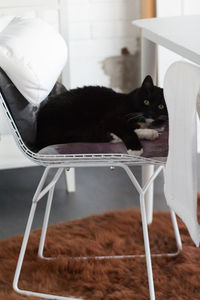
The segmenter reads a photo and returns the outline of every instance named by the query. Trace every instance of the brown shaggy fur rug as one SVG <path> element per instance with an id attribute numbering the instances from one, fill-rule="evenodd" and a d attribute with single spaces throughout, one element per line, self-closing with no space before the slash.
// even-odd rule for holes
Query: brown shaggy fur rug
<path id="1" fill-rule="evenodd" d="M 20 279 L 20 288 L 61 295 L 77 296 L 90 300 L 115 300 L 119 299 L 132 300 L 149 300 L 149 293 L 145 260 L 144 258 L 95 261 L 91 259 L 87 261 L 79 260 L 70 260 L 69 256 L 90 255 L 102 255 L 144 253 L 140 213 L 138 211 L 129 209 L 124 211 L 107 212 L 103 215 L 94 215 L 87 218 L 54 225 L 49 227 L 45 250 L 46 256 L 58 256 L 57 260 L 47 261 L 37 258 L 37 252 L 40 230 L 35 230 L 31 235 Z M 200 299 L 200 251 L 193 244 L 184 225 L 179 221 L 183 245 L 183 252 L 176 258 L 152 258 L 156 295 L 156 299 L 161 300 L 170 299 L 177 300 Z M 22 300 L 27 298 L 15 293 L 12 289 L 12 281 L 23 236 L 16 236 L 12 238 L 0 241 L 0 300 Z M 151 249 L 154 253 L 175 251 L 176 249 L 169 213 L 165 212 L 155 212 L 154 221 L 150 228 Z M 37 298 L 27 297 L 31 300 Z"/>

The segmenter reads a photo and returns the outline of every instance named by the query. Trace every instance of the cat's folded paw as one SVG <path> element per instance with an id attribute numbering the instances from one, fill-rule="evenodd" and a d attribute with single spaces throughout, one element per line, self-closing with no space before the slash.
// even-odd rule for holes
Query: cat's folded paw
<path id="1" fill-rule="evenodd" d="M 151 129 L 135 129 L 135 132 L 139 138 L 139 139 L 154 140 L 158 138 L 159 136 L 159 134 L 157 130 Z"/>
<path id="2" fill-rule="evenodd" d="M 141 156 L 143 152 L 143 149 L 137 150 L 128 149 L 127 152 L 128 154 L 136 156 Z"/>

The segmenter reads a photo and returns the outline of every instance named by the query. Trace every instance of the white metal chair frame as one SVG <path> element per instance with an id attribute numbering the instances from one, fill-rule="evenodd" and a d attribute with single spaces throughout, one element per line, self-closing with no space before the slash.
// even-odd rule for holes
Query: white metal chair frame
<path id="1" fill-rule="evenodd" d="M 4 110 L 12 129 L 13 135 L 18 146 L 25 155 L 36 163 L 45 167 L 45 169 L 32 200 L 32 204 L 19 256 L 14 278 L 13 285 L 14 290 L 20 294 L 27 295 L 49 299 L 68 300 L 78 298 L 70 297 L 66 297 L 49 294 L 30 291 L 26 290 L 22 290 L 18 287 L 18 283 L 26 249 L 38 201 L 48 192 L 48 198 L 43 223 L 41 235 L 38 252 L 39 256 L 44 259 L 54 259 L 50 258 L 44 257 L 43 252 L 52 200 L 55 186 L 61 175 L 64 169 L 68 169 L 72 167 L 119 167 L 124 169 L 139 194 L 144 241 L 145 254 L 137 255 L 102 256 L 94 256 L 93 259 L 105 259 L 114 258 L 118 259 L 140 257 L 146 257 L 147 271 L 150 295 L 151 300 L 155 300 L 155 295 L 152 269 L 151 256 L 175 256 L 179 254 L 182 248 L 182 245 L 176 218 L 175 214 L 170 208 L 170 212 L 177 246 L 177 250 L 175 253 L 155 254 L 151 255 L 149 242 L 148 229 L 145 207 L 145 202 L 144 197 L 149 187 L 164 168 L 165 166 L 164 162 L 157 160 L 125 154 L 83 154 L 47 155 L 31 152 L 24 143 L 12 117 L 8 109 L 2 94 L 0 92 L 0 103 Z M 155 172 L 142 188 L 129 167 L 130 166 L 138 166 L 153 165 L 158 166 Z M 50 169 L 57 169 L 57 170 L 51 182 L 44 187 L 48 173 Z M 74 259 L 87 259 L 92 257 L 75 257 Z"/>

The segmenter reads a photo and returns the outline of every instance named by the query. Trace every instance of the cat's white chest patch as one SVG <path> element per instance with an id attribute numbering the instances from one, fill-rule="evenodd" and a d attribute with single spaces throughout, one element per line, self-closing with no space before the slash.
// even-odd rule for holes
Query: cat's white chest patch
<path id="1" fill-rule="evenodd" d="M 135 133 L 136 133 L 139 139 L 154 140 L 157 138 L 158 138 L 159 134 L 157 130 L 151 129 L 135 129 Z"/>

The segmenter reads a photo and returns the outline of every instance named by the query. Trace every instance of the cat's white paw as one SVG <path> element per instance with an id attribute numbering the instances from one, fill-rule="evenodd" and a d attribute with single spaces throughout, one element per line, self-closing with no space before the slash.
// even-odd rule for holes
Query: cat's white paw
<path id="1" fill-rule="evenodd" d="M 123 141 L 119 138 L 119 137 L 112 133 L 111 132 L 111 137 L 112 135 L 113 140 L 111 140 L 111 143 L 118 143 Z"/>
<path id="2" fill-rule="evenodd" d="M 158 138 L 159 134 L 157 130 L 151 129 L 135 129 L 135 133 L 136 133 L 139 139 L 154 140 L 157 138 Z"/>
<path id="3" fill-rule="evenodd" d="M 163 132 L 165 129 L 165 127 L 163 126 L 157 129 L 159 133 Z"/>
<path id="4" fill-rule="evenodd" d="M 128 154 L 136 156 L 141 156 L 143 152 L 143 149 L 139 150 L 135 150 L 129 149 L 127 151 Z"/>

